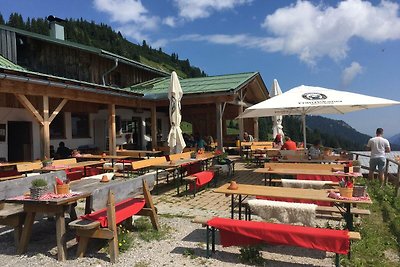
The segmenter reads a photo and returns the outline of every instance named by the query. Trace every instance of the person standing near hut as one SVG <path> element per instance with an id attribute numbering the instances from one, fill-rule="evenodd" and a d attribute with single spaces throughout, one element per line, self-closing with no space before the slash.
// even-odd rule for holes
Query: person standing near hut
<path id="1" fill-rule="evenodd" d="M 379 127 L 376 131 L 376 136 L 370 139 L 367 144 L 367 149 L 371 151 L 369 166 L 369 179 L 372 180 L 373 178 L 374 172 L 377 168 L 379 174 L 378 176 L 382 187 L 384 183 L 384 171 L 386 160 L 385 153 L 389 153 L 391 150 L 389 142 L 387 139 L 383 138 L 383 129 Z"/>

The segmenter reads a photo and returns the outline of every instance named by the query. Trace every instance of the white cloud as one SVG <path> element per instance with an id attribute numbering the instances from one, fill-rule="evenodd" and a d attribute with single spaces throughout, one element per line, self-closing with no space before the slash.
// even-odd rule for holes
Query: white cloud
<path id="1" fill-rule="evenodd" d="M 252 2 L 254 0 L 173 0 L 177 6 L 179 10 L 179 15 L 184 18 L 190 20 L 194 20 L 196 19 L 209 17 L 213 11 L 219 11 L 223 10 L 232 9 L 236 6 L 247 4 Z"/>
<path id="2" fill-rule="evenodd" d="M 344 69 L 342 73 L 342 82 L 344 86 L 346 86 L 350 84 L 354 79 L 355 77 L 363 72 L 363 67 L 357 62 L 352 62 L 350 66 Z"/>
<path id="3" fill-rule="evenodd" d="M 321 5 L 314 5 L 310 2 L 306 1 L 298 1 L 296 4 L 276 10 L 272 15 L 268 15 L 262 25 L 267 30 L 275 36 L 267 40 L 263 45 L 264 49 L 275 52 L 279 51 L 286 54 L 297 55 L 303 61 L 312 65 L 317 60 L 322 57 L 327 56 L 335 60 L 340 60 L 346 57 L 350 48 L 348 44 L 349 40 L 353 37 L 357 37 L 370 42 L 381 42 L 389 40 L 400 39 L 400 19 L 398 15 L 399 5 L 393 2 L 383 1 L 379 4 L 374 6 L 369 2 L 358 0 L 340 1 L 337 7 L 328 7 Z"/>
<path id="4" fill-rule="evenodd" d="M 171 27 L 176 27 L 177 23 L 177 19 L 175 17 L 169 16 L 163 19 L 163 24 L 164 24 Z"/>

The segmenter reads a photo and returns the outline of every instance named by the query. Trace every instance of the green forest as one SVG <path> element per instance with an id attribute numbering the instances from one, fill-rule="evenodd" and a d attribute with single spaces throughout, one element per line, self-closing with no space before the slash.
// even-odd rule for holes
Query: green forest
<path id="1" fill-rule="evenodd" d="M 168 55 L 160 49 L 153 49 L 144 39 L 142 44 L 134 44 L 129 41 L 119 32 L 114 31 L 111 27 L 105 24 L 97 24 L 93 21 L 89 22 L 83 19 L 74 19 L 70 18 L 65 20 L 64 24 L 65 30 L 66 40 L 83 44 L 103 49 L 111 52 L 140 62 L 147 65 L 169 72 L 175 70 L 181 78 L 201 77 L 206 76 L 205 72 L 196 67 L 191 66 L 189 59 L 181 60 L 175 52 Z M 307 116 L 307 142 L 312 143 L 317 140 L 321 140 L 323 145 L 328 147 L 341 148 L 348 150 L 364 150 L 364 146 L 370 137 L 357 131 L 342 121 L 334 120 L 319 116 Z M 6 21 L 0 13 L 0 24 L 45 35 L 49 35 L 49 23 L 46 18 L 27 18 L 25 22 L 21 15 L 17 13 L 12 13 Z M 283 121 L 284 133 L 296 141 L 302 141 L 303 139 L 301 120 L 299 116 L 284 116 Z M 259 118 L 259 126 L 260 140 L 272 140 L 272 123 L 271 118 Z M 237 123 L 230 122 L 228 126 L 228 134 L 235 135 L 239 132 L 237 127 Z"/>
<path id="2" fill-rule="evenodd" d="M 202 77 L 207 75 L 200 68 L 191 66 L 189 59 L 179 59 L 178 53 L 172 53 L 169 55 L 163 52 L 161 48 L 155 49 L 148 45 L 145 39 L 140 45 L 132 43 L 125 38 L 120 32 L 116 32 L 109 26 L 102 23 L 97 25 L 94 21 L 88 22 L 82 18 L 78 19 L 71 19 L 66 19 L 63 24 L 65 29 L 65 39 L 69 41 L 78 43 L 103 49 L 111 52 L 159 69 L 168 72 L 176 71 L 179 76 L 183 78 Z M 12 13 L 7 22 L 0 13 L 0 24 L 44 35 L 49 35 L 49 23 L 46 18 L 27 18 L 26 22 L 21 15 L 17 13 Z"/>

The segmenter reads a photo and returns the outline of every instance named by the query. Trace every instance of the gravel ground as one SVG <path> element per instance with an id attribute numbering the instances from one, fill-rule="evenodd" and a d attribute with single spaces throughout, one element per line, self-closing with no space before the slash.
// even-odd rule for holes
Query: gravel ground
<path id="1" fill-rule="evenodd" d="M 13 243 L 13 231 L 6 227 L 0 227 L 0 261 L 3 266 L 129 266 L 143 267 L 152 266 L 247 266 L 239 262 L 239 248 L 235 247 L 223 248 L 219 245 L 215 246 L 217 252 L 208 260 L 205 256 L 205 228 L 190 222 L 190 218 L 182 217 L 186 215 L 215 216 L 215 212 L 200 210 L 186 210 L 177 208 L 172 209 L 169 205 L 157 205 L 160 214 L 179 214 L 180 217 L 160 216 L 161 225 L 166 225 L 171 229 L 166 239 L 161 241 L 146 242 L 141 240 L 136 240 L 133 247 L 127 252 L 120 254 L 117 264 L 113 265 L 109 262 L 107 253 L 94 247 L 98 242 L 92 242 L 85 258 L 75 259 L 76 243 L 73 233 L 68 234 L 68 260 L 63 263 L 58 262 L 56 258 L 55 223 L 46 219 L 41 219 L 34 225 L 33 233 L 27 254 L 20 256 L 15 254 L 15 247 Z M 264 266 L 334 266 L 334 254 L 300 248 L 283 246 L 266 246 L 261 253 L 266 262 Z M 221 216 L 228 217 L 228 214 L 217 214 Z"/>

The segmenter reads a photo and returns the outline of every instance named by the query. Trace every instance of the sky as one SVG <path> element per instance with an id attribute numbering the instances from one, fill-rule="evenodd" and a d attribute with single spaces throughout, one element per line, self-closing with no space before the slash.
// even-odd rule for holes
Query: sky
<path id="1" fill-rule="evenodd" d="M 72 0 L 0 0 L 0 12 L 6 20 L 13 11 L 20 14 L 25 18 L 43 18 L 52 15 L 62 18 L 80 18 L 110 25 L 114 30 L 119 31 L 130 41 L 140 44 L 144 40 L 154 48 L 160 48 L 168 54 L 177 53 L 180 59 L 189 59 L 191 64 L 200 68 L 209 76 L 236 73 L 259 71 L 268 90 L 272 85 L 273 79 L 277 79 L 283 92 L 302 84 L 358 93 L 400 101 L 400 1 L 370 1 L 352 0 L 338 1 L 328 0 L 308 1 L 266 0 Z M 373 136 L 377 127 L 384 128 L 385 138 L 400 133 L 400 105 L 388 107 L 335 115 L 324 115 L 330 118 L 342 120 L 360 132 Z"/>

